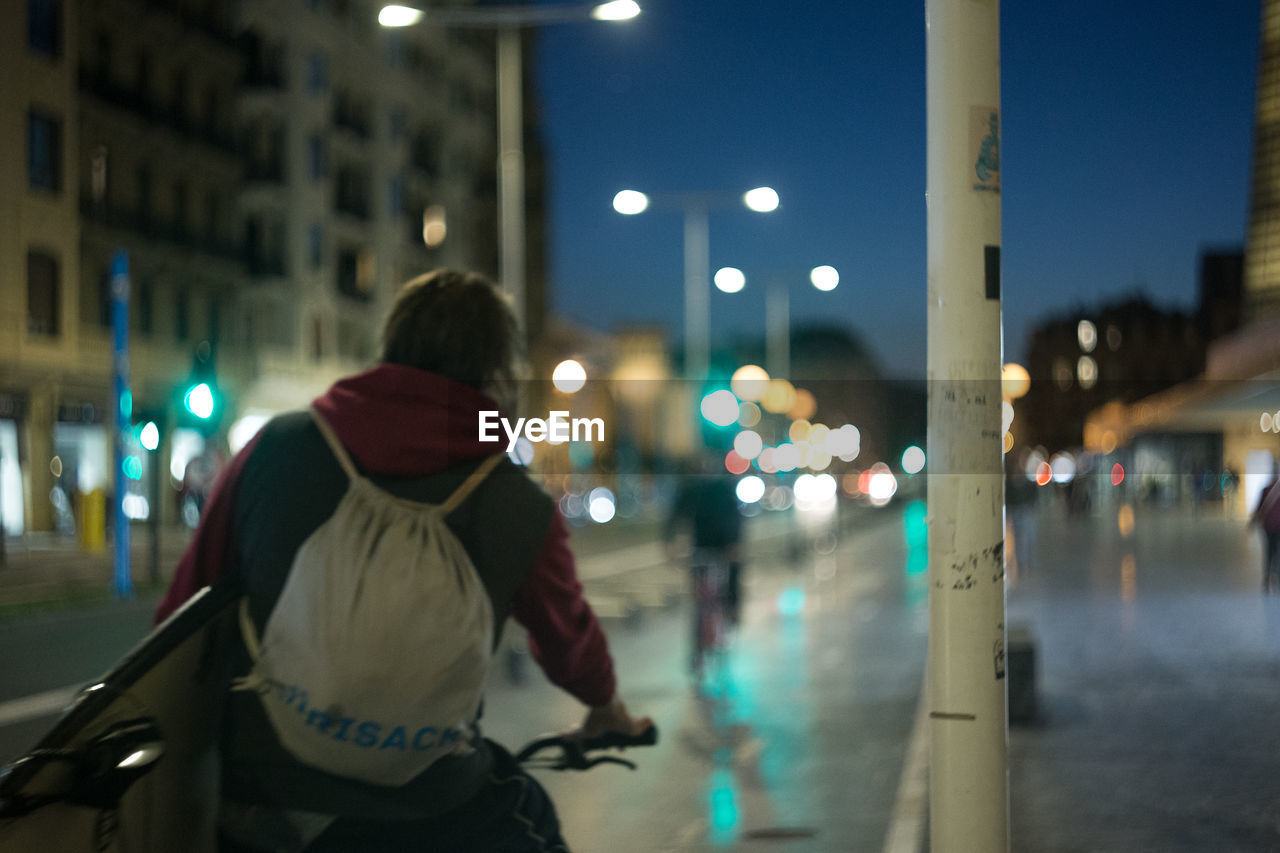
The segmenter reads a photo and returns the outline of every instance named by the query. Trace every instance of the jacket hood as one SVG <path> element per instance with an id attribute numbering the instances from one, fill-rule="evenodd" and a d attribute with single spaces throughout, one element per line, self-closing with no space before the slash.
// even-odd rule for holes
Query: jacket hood
<path id="1" fill-rule="evenodd" d="M 504 451 L 505 443 L 479 441 L 479 412 L 500 410 L 498 404 L 484 393 L 438 374 L 402 365 L 384 364 L 338 381 L 313 402 L 361 469 L 370 473 L 424 476 L 476 458 Z"/>

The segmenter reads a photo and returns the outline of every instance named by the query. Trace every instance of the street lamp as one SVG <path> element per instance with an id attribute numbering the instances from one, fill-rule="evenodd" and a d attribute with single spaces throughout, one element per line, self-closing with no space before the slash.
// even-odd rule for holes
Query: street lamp
<path id="1" fill-rule="evenodd" d="M 421 9 L 400 5 L 385 5 L 378 14 L 379 23 L 385 27 L 407 27 L 423 22 L 445 27 L 464 27 L 496 30 L 497 36 L 497 85 L 500 234 L 499 278 L 510 296 L 519 326 L 524 331 L 526 322 L 526 241 L 522 99 L 521 30 L 544 25 L 591 20 L 622 21 L 636 17 L 641 11 L 635 0 L 613 0 L 596 5 L 524 5 Z"/>
<path id="2" fill-rule="evenodd" d="M 778 193 L 770 187 L 757 187 L 742 194 L 706 192 L 665 193 L 653 196 L 631 189 L 622 190 L 614 196 L 613 207 L 619 214 L 635 215 L 646 211 L 652 202 L 664 207 L 682 210 L 684 218 L 685 340 L 686 357 L 685 372 L 687 378 L 699 382 L 706 378 L 709 361 L 709 275 L 708 214 L 711 208 L 729 208 L 741 203 L 750 210 L 761 213 L 773 212 L 779 205 Z"/>
<path id="3" fill-rule="evenodd" d="M 785 275 L 777 274 L 768 277 L 766 300 L 766 370 L 772 378 L 786 378 L 790 372 L 790 293 Z M 745 286 L 746 278 L 740 269 L 725 266 L 716 272 L 714 280 L 718 288 L 727 293 L 736 293 Z M 818 290 L 828 292 L 835 289 L 839 282 L 839 272 L 832 266 L 824 265 L 810 269 L 809 282 Z"/>

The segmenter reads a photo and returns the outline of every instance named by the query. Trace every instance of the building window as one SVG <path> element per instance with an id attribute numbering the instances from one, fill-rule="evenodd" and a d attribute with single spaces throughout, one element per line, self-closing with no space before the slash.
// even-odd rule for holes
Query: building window
<path id="1" fill-rule="evenodd" d="M 58 261 L 54 255 L 39 251 L 29 251 L 27 255 L 27 329 L 30 334 L 57 336 L 60 332 L 60 287 Z"/>
<path id="2" fill-rule="evenodd" d="M 208 303 L 208 325 L 209 331 L 208 338 L 211 343 L 215 345 L 220 341 L 220 304 L 217 296 L 210 296 Z"/>
<path id="3" fill-rule="evenodd" d="M 152 72 L 152 56 L 147 50 L 140 50 L 136 56 L 136 68 L 135 87 L 137 96 L 144 110 L 149 107 L 151 100 Z"/>
<path id="4" fill-rule="evenodd" d="M 327 87 L 327 60 L 323 54 L 313 53 L 308 57 L 307 66 L 307 88 L 310 93 L 323 93 Z"/>
<path id="5" fill-rule="evenodd" d="M 153 183 L 151 167 L 147 165 L 143 165 L 138 168 L 136 175 L 137 187 L 137 205 L 136 212 L 139 226 L 145 231 L 149 229 L 152 223 L 153 209 Z"/>
<path id="6" fill-rule="evenodd" d="M 323 263 L 323 252 L 324 248 L 323 231 L 321 224 L 312 224 L 309 229 L 308 236 L 308 248 L 309 262 L 312 269 L 320 268 Z"/>
<path id="7" fill-rule="evenodd" d="M 53 57 L 59 56 L 61 51 L 61 0 L 28 0 L 28 42 L 31 49 Z"/>
<path id="8" fill-rule="evenodd" d="M 33 189 L 56 191 L 61 190 L 61 161 L 62 135 L 61 122 L 56 118 L 36 110 L 30 110 L 28 114 L 28 158 L 29 186 Z"/>
<path id="9" fill-rule="evenodd" d="M 325 178 L 325 149 L 323 136 L 313 133 L 308 140 L 308 166 L 310 179 L 319 180 Z"/>
<path id="10" fill-rule="evenodd" d="M 98 324 L 104 328 L 111 328 L 113 323 L 112 277 L 109 266 L 99 276 L 97 297 L 98 307 Z"/>
<path id="11" fill-rule="evenodd" d="M 402 175 L 394 175 L 389 178 L 388 185 L 388 215 L 394 218 L 402 215 L 405 209 L 405 184 Z"/>
<path id="12" fill-rule="evenodd" d="M 217 193 L 212 191 L 207 194 L 205 201 L 205 231 L 206 239 L 212 243 L 217 243 L 220 236 L 221 203 Z"/>
<path id="13" fill-rule="evenodd" d="M 188 185 L 185 180 L 179 180 L 174 187 L 174 215 L 173 226 L 174 232 L 179 240 L 185 240 L 188 231 L 189 199 Z"/>
<path id="14" fill-rule="evenodd" d="M 189 297 L 187 292 L 183 289 L 179 289 L 175 295 L 175 337 L 179 342 L 188 340 L 190 334 Z"/>
<path id="15" fill-rule="evenodd" d="M 136 304 L 136 322 L 139 333 L 149 336 L 153 332 L 154 318 L 154 283 L 149 277 L 138 282 L 135 304 Z"/>

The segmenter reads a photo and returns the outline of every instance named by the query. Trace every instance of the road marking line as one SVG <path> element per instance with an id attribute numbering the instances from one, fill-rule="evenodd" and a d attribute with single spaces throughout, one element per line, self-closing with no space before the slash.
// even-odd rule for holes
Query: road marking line
<path id="1" fill-rule="evenodd" d="M 60 713 L 70 704 L 81 690 L 81 685 L 60 688 L 0 703 L 0 726 L 8 726 L 51 714 Z"/>
<path id="2" fill-rule="evenodd" d="M 926 699 L 927 677 L 922 685 L 911 736 L 907 750 L 907 758 L 896 795 L 894 808 L 882 853 L 919 853 L 922 847 L 922 835 L 928 803 L 928 777 L 929 749 L 927 704 Z"/>

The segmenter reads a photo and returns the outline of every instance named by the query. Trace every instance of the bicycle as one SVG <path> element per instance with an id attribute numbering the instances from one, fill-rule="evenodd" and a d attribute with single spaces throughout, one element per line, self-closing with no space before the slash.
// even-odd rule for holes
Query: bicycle
<path id="1" fill-rule="evenodd" d="M 572 735 L 558 734 L 540 736 L 527 744 L 514 756 L 517 762 L 532 769 L 565 770 L 584 771 L 605 763 L 621 765 L 633 770 L 637 768 L 635 763 L 613 755 L 604 755 L 592 757 L 590 753 L 613 749 L 624 750 L 628 748 L 655 745 L 658 739 L 657 726 L 650 726 L 638 735 L 611 733 L 592 738 L 579 738 Z M 558 747 L 560 751 L 558 756 L 538 758 L 538 753 Z"/>
<path id="2" fill-rule="evenodd" d="M 708 676 L 716 682 L 726 669 L 731 622 L 728 606 L 730 560 L 727 554 L 718 550 L 701 549 L 694 552 L 691 559 L 694 599 L 694 608 L 691 668 L 695 689 L 701 691 Z"/>

